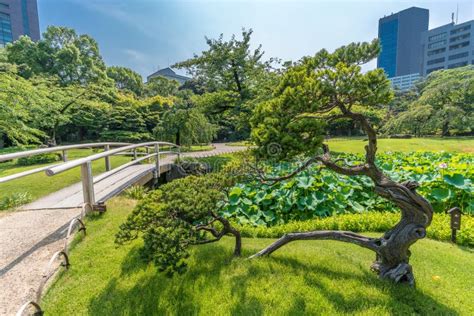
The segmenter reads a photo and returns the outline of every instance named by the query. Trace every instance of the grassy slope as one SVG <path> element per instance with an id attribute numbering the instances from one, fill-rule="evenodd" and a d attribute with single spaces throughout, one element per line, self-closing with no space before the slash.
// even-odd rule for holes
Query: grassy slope
<path id="1" fill-rule="evenodd" d="M 372 315 L 416 314 L 437 315 L 474 315 L 474 282 L 472 275 L 473 252 L 445 243 L 422 239 L 412 249 L 412 259 L 418 283 L 417 289 L 392 284 L 380 280 L 368 270 L 374 255 L 370 251 L 354 246 L 328 241 L 300 242 L 285 248 L 268 258 L 252 261 L 241 259 L 231 261 L 232 238 L 226 239 L 221 243 L 202 246 L 194 249 L 188 272 L 183 275 L 167 278 L 159 274 L 154 267 L 145 265 L 140 261 L 138 251 L 140 241 L 117 249 L 113 242 L 113 236 L 133 205 L 132 201 L 120 198 L 110 201 L 107 213 L 98 219 L 88 221 L 88 236 L 72 249 L 70 271 L 64 272 L 49 291 L 42 303 L 47 315 L 59 315 L 70 314 L 73 310 L 75 315 L 186 315 L 190 314 L 235 315 L 323 314 Z M 244 239 L 244 255 L 248 255 L 268 244 L 270 239 Z"/>
<path id="2" fill-rule="evenodd" d="M 80 168 L 78 167 L 73 169 L 52 177 L 46 176 L 44 172 L 37 173 L 26 177 L 0 184 L 0 200 L 15 193 L 28 192 L 34 200 L 40 197 L 80 181 Z M 0 177 L 1 177 L 44 166 L 49 164 L 43 164 L 31 166 L 19 166 L 12 162 L 8 162 L 0 164 Z M 90 155 L 96 153 L 91 150 L 72 150 L 68 152 L 68 158 L 71 160 Z M 115 156 L 111 158 L 112 168 L 130 161 L 132 157 L 119 156 Z M 103 159 L 93 162 L 93 173 L 98 174 L 105 171 L 105 163 Z"/>
<path id="3" fill-rule="evenodd" d="M 404 152 L 417 151 L 445 151 L 450 152 L 454 151 L 459 152 L 474 152 L 474 137 L 468 137 L 436 138 L 431 138 L 396 139 L 378 139 L 378 145 L 379 151 L 400 151 Z M 355 138 L 335 138 L 328 141 L 328 144 L 331 150 L 335 152 L 341 152 L 364 153 L 364 146 L 367 142 L 362 138 Z"/>

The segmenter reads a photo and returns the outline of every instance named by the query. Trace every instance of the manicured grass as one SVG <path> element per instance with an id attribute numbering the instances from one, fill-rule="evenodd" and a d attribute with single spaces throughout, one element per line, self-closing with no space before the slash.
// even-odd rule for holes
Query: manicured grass
<path id="1" fill-rule="evenodd" d="M 222 169 L 225 165 L 231 161 L 231 160 L 236 158 L 238 154 L 236 153 L 233 153 L 229 154 L 224 154 L 215 156 L 205 157 L 196 158 L 186 157 L 182 160 L 185 161 L 197 161 L 208 164 L 211 168 L 212 171 L 218 171 Z"/>
<path id="2" fill-rule="evenodd" d="M 474 137 L 455 137 L 445 138 L 434 137 L 430 138 L 395 139 L 378 139 L 378 149 L 383 152 L 390 151 L 394 152 L 397 151 L 405 152 L 416 151 L 435 151 L 458 152 L 474 152 Z M 354 137 L 352 138 L 335 138 L 331 139 L 327 142 L 331 151 L 338 152 L 360 153 L 364 153 L 364 146 L 368 143 L 361 137 Z"/>
<path id="3" fill-rule="evenodd" d="M 250 141 L 236 141 L 238 142 L 233 142 L 227 143 L 227 146 L 253 146 L 254 144 Z"/>
<path id="4" fill-rule="evenodd" d="M 181 149 L 182 152 L 192 152 L 205 151 L 209 151 L 214 149 L 215 148 L 211 145 L 194 145 L 190 146 L 183 146 Z"/>
<path id="5" fill-rule="evenodd" d="M 8 196 L 18 193 L 27 192 L 33 200 L 80 181 L 80 168 L 78 167 L 48 178 L 44 172 L 38 173 L 0 184 L 0 200 Z M 0 163 L 0 177 L 18 173 L 23 171 L 38 168 L 49 164 L 41 164 L 30 166 L 17 166 L 15 161 L 10 162 Z M 71 160 L 97 153 L 88 149 L 68 150 L 68 158 Z M 122 156 L 113 156 L 111 159 L 112 168 L 113 168 L 130 161 L 132 157 Z M 105 161 L 102 159 L 93 162 L 92 167 L 94 175 L 105 171 Z"/>
<path id="6" fill-rule="evenodd" d="M 219 243 L 195 247 L 189 262 L 189 270 L 184 274 L 168 278 L 162 275 L 151 265 L 146 265 L 138 258 L 141 240 L 117 249 L 114 244 L 114 235 L 134 205 L 133 201 L 118 197 L 109 203 L 107 213 L 98 218 L 87 220 L 88 235 L 74 246 L 70 257 L 72 265 L 69 271 L 63 272 L 46 295 L 42 303 L 47 315 L 120 315 L 299 315 L 303 314 L 316 315 L 474 315 L 474 281 L 472 274 L 473 252 L 450 244 L 424 239 L 412 246 L 412 261 L 417 279 L 416 289 L 379 280 L 368 268 L 374 257 L 372 252 L 355 246 L 329 241 L 298 242 L 281 249 L 270 257 L 256 260 L 236 259 L 231 261 L 232 239 L 228 238 Z M 248 256 L 270 243 L 271 239 L 243 239 L 244 256 Z"/>

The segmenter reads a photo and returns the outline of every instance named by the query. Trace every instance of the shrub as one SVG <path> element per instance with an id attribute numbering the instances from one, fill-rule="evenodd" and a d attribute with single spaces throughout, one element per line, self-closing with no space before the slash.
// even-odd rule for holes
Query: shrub
<path id="1" fill-rule="evenodd" d="M 189 255 L 189 246 L 217 241 L 227 234 L 233 234 L 236 238 L 235 255 L 240 255 L 240 234 L 230 224 L 226 219 L 219 215 L 219 210 L 226 197 L 224 189 L 232 184 L 229 179 L 221 174 L 211 174 L 204 176 L 191 176 L 170 182 L 162 186 L 145 197 L 132 212 L 125 223 L 120 226 L 120 230 L 116 235 L 116 244 L 123 244 L 135 239 L 139 236 L 143 237 L 144 243 L 141 253 L 144 260 L 155 264 L 159 270 L 169 275 L 183 272 L 186 267 L 186 259 Z"/>
<path id="2" fill-rule="evenodd" d="M 32 200 L 31 195 L 27 192 L 23 192 L 21 193 L 16 193 L 9 196 L 5 197 L 1 200 L 0 201 L 0 210 L 9 210 L 14 209 L 31 201 Z"/>
<path id="3" fill-rule="evenodd" d="M 358 214 L 346 214 L 303 221 L 294 221 L 284 224 L 271 227 L 244 225 L 236 225 L 243 237 L 260 238 L 278 238 L 287 233 L 320 230 L 343 230 L 357 232 L 385 232 L 392 228 L 400 219 L 400 213 L 384 212 L 367 212 Z M 431 224 L 427 230 L 427 237 L 433 239 L 443 241 L 450 241 L 451 237 L 450 220 L 450 216 L 447 214 L 435 213 Z M 461 229 L 457 235 L 457 244 L 465 246 L 474 247 L 474 216 L 464 215 L 461 221 Z"/>
<path id="4" fill-rule="evenodd" d="M 21 166 L 28 166 L 38 164 L 42 164 L 54 162 L 61 160 L 61 155 L 57 153 L 45 153 L 47 154 L 42 154 L 26 157 L 19 158 L 16 163 Z"/>

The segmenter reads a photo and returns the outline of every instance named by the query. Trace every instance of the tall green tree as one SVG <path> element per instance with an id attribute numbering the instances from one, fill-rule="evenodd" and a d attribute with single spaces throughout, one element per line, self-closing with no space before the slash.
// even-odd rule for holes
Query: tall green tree
<path id="1" fill-rule="evenodd" d="M 162 76 L 158 76 L 150 79 L 145 85 L 145 96 L 152 97 L 158 95 L 166 97 L 169 96 L 176 95 L 178 91 L 179 86 L 179 82 L 175 80 L 170 80 Z"/>
<path id="2" fill-rule="evenodd" d="M 221 125 L 230 124 L 230 128 L 222 135 L 227 137 L 240 130 L 243 139 L 247 136 L 250 130 L 249 117 L 253 107 L 253 102 L 262 89 L 260 84 L 268 73 L 273 59 L 265 63 L 262 59 L 264 53 L 260 45 L 255 49 L 250 49 L 252 30 L 243 29 L 240 40 L 234 34 L 229 41 L 225 41 L 222 34 L 216 39 L 206 38 L 208 49 L 188 60 L 176 64 L 172 67 L 184 68 L 192 75 L 194 82 L 199 83 L 201 90 L 205 91 L 200 102 L 204 107 L 208 116 L 212 118 L 214 123 Z"/>
<path id="3" fill-rule="evenodd" d="M 195 107 L 190 95 L 183 94 L 181 98 L 177 99 L 174 105 L 165 111 L 160 118 L 160 121 L 154 130 L 154 133 L 157 139 L 170 141 L 178 145 L 189 146 L 195 144 L 209 143 L 216 137 L 217 126 L 209 122 L 209 121 L 199 108 Z"/>
<path id="4" fill-rule="evenodd" d="M 443 136 L 448 136 L 454 133 L 472 133 L 474 129 L 474 65 L 453 69 L 437 71 L 430 74 L 419 86 L 419 98 L 413 98 L 407 107 L 407 110 L 399 112 L 395 117 L 388 121 L 385 128 L 388 132 L 411 133 L 417 136 L 439 134 Z"/>
<path id="5" fill-rule="evenodd" d="M 401 209 L 401 221 L 379 238 L 368 237 L 350 232 L 340 231 L 316 231 L 300 233 L 293 233 L 286 235 L 252 257 L 267 255 L 295 240 L 316 239 L 330 239 L 354 244 L 375 251 L 376 257 L 371 268 L 382 278 L 414 285 L 414 275 L 409 262 L 411 245 L 426 235 L 426 229 L 431 223 L 433 212 L 431 204 L 415 191 L 418 185 L 415 181 L 396 182 L 383 172 L 376 162 L 377 142 L 376 132 L 371 122 L 358 108 L 376 109 L 387 106 L 393 96 L 389 81 L 381 68 L 363 73 L 360 66 L 377 57 L 379 53 L 379 44 L 376 40 L 371 43 L 354 43 L 337 49 L 332 53 L 322 50 L 312 57 L 306 57 L 288 69 L 275 91 L 272 99 L 259 105 L 252 120 L 253 127 L 252 136 L 259 147 L 257 153 L 262 156 L 286 159 L 302 154 L 310 156 L 298 168 L 284 177 L 274 178 L 263 177 L 265 181 L 272 183 L 290 178 L 316 162 L 335 172 L 350 176 L 366 176 L 373 182 L 375 192 L 380 196 L 390 201 Z M 332 157 L 328 146 L 322 142 L 327 122 L 340 119 L 350 119 L 359 125 L 367 135 L 368 141 L 365 147 L 366 154 L 362 162 L 355 164 L 348 164 Z"/>
<path id="6" fill-rule="evenodd" d="M 151 135 L 147 130 L 146 125 L 146 121 L 143 114 L 140 110 L 141 105 L 141 101 L 129 95 L 119 95 L 117 100 L 112 107 L 108 114 L 106 121 L 106 127 L 101 134 L 101 138 L 105 140 L 131 142 L 151 140 Z"/>
<path id="7" fill-rule="evenodd" d="M 32 42 L 28 37 L 24 36 L 12 43 L 7 45 L 7 55 L 10 62 L 19 65 L 20 74 L 26 78 L 43 73 L 56 76 L 58 77 L 62 85 L 77 84 L 83 85 L 94 82 L 103 81 L 107 79 L 105 64 L 99 52 L 98 44 L 94 39 L 87 35 L 79 35 L 72 29 L 65 27 L 49 26 L 40 41 L 36 42 Z"/>
<path id="8" fill-rule="evenodd" d="M 107 76 L 114 80 L 115 85 L 117 89 L 121 90 L 132 91 L 135 95 L 140 96 L 142 95 L 144 88 L 143 80 L 140 74 L 128 68 L 119 66 L 112 66 L 107 68 Z"/>
<path id="9" fill-rule="evenodd" d="M 0 72 L 0 147 L 7 145 L 21 145 L 31 143 L 40 143 L 45 135 L 37 125 L 36 119 L 32 113 L 40 114 L 43 110 L 41 106 L 44 105 L 48 108 L 45 95 L 34 88 L 30 82 L 17 75 L 15 66 L 5 71 Z"/>

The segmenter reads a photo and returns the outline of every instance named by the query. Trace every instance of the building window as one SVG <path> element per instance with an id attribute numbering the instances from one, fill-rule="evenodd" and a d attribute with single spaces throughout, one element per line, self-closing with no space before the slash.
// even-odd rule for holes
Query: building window
<path id="1" fill-rule="evenodd" d="M 453 60 L 461 58 L 466 57 L 469 55 L 469 52 L 462 52 L 464 53 L 460 53 L 453 55 L 449 56 L 448 59 L 449 60 Z"/>
<path id="2" fill-rule="evenodd" d="M 432 72 L 443 69 L 445 68 L 442 66 L 438 67 L 432 68 L 431 69 L 427 69 L 427 70 L 426 74 L 430 74 Z"/>
<path id="3" fill-rule="evenodd" d="M 438 54 L 443 53 L 447 50 L 446 49 L 445 47 L 442 48 L 430 51 L 428 51 L 427 55 L 430 56 Z"/>
<path id="4" fill-rule="evenodd" d="M 390 21 L 379 24 L 379 35 L 381 50 L 377 63 L 377 68 L 383 68 L 386 73 L 388 77 L 393 77 L 396 75 L 397 59 L 397 52 L 398 30 L 398 18 Z"/>
<path id="5" fill-rule="evenodd" d="M 465 66 L 469 63 L 466 61 L 457 63 L 449 65 L 448 64 L 448 69 L 450 69 L 460 67 Z"/>
<path id="6" fill-rule="evenodd" d="M 470 42 L 468 41 L 464 42 L 454 45 L 451 45 L 449 48 L 449 50 L 453 50 L 461 48 L 468 46 Z"/>
<path id="7" fill-rule="evenodd" d="M 442 32 L 444 33 L 437 34 L 429 37 L 428 41 L 431 42 L 439 40 L 446 38 L 447 34 L 447 32 Z"/>
<path id="8" fill-rule="evenodd" d="M 12 34 L 10 16 L 9 14 L 0 12 L 0 45 L 5 46 L 5 44 L 9 43 L 13 41 Z"/>
<path id="9" fill-rule="evenodd" d="M 466 34 L 460 35 L 450 38 L 450 43 L 455 42 L 460 40 L 465 39 L 470 37 L 470 33 L 468 33 Z"/>
<path id="10" fill-rule="evenodd" d="M 465 31 L 469 30 L 471 29 L 471 25 L 470 24 L 463 27 L 451 30 L 450 33 L 452 35 Z"/>
<path id="11" fill-rule="evenodd" d="M 22 0 L 21 3 L 22 16 L 23 24 L 23 28 L 24 34 L 30 36 L 30 28 L 29 21 L 27 4 L 27 0 Z"/>
<path id="12" fill-rule="evenodd" d="M 427 63 L 427 65 L 431 65 L 443 62 L 445 61 L 445 57 L 440 57 L 442 58 L 432 59 L 434 60 L 429 60 Z"/>
<path id="13" fill-rule="evenodd" d="M 446 45 L 447 41 L 446 40 L 442 40 L 440 41 L 434 42 L 428 45 L 428 47 L 429 49 L 438 48 Z"/>
<path id="14" fill-rule="evenodd" d="M 0 8 L 3 8 L 8 9 L 9 8 L 9 4 L 3 3 L 0 2 Z"/>

